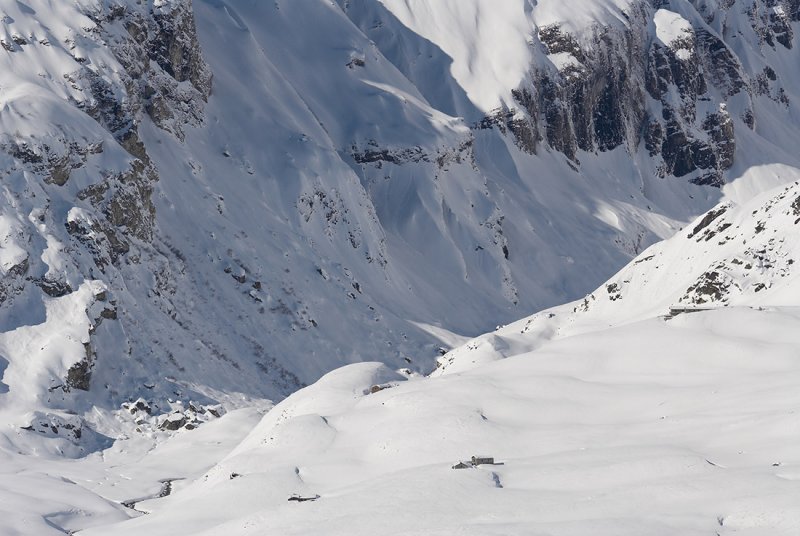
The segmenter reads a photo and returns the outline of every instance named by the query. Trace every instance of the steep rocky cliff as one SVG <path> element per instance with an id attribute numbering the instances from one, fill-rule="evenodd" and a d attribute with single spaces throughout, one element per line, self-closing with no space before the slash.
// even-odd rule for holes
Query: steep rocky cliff
<path id="1" fill-rule="evenodd" d="M 500 106 L 475 123 L 478 128 L 506 128 L 513 133 L 520 148 L 529 154 L 554 148 L 576 163 L 590 155 L 623 147 L 633 156 L 643 146 L 655 163 L 658 176 L 688 177 L 694 183 L 718 186 L 724 183 L 724 172 L 732 167 L 736 153 L 735 127 L 755 129 L 760 97 L 764 96 L 788 110 L 792 100 L 794 29 L 798 16 L 797 3 L 788 0 L 707 2 L 703 1 L 628 1 L 598 3 L 600 14 L 592 20 L 569 14 L 569 9 L 588 10 L 575 2 L 531 2 L 522 14 L 529 24 L 530 67 Z M 389 58 L 396 53 L 394 15 L 368 1 L 348 0 L 341 2 L 361 28 L 377 41 Z M 413 80 L 428 72 L 400 61 L 396 65 Z M 434 87 L 425 96 L 436 102 Z M 425 25 L 412 18 L 411 27 Z"/>
<path id="2" fill-rule="evenodd" d="M 142 277 L 167 259 L 158 250 L 158 226 L 152 192 L 160 174 L 139 134 L 140 124 L 147 119 L 181 140 L 185 128 L 203 124 L 203 110 L 211 89 L 211 72 L 201 57 L 191 1 L 165 2 L 87 2 L 75 3 L 9 2 L 2 4 L 4 81 L 1 90 L 0 172 L 3 178 L 3 262 L 0 283 L 0 320 L 3 332 L 3 363 L 8 362 L 9 392 L 6 407 L 31 411 L 43 407 L 71 411 L 95 399 L 77 392 L 103 389 L 92 377 L 97 361 L 123 360 L 137 342 L 125 335 L 131 327 L 118 324 L 137 321 L 125 314 L 123 295 L 129 282 Z M 67 424 L 58 412 L 33 419 L 49 423 L 57 436 L 59 427 L 72 441 L 85 442 L 90 434 L 70 433 L 81 428 L 80 422 Z M 22 343 L 20 337 L 42 342 Z M 117 385 L 126 385 L 126 378 L 118 378 Z M 114 396 L 128 398 L 114 389 Z"/>

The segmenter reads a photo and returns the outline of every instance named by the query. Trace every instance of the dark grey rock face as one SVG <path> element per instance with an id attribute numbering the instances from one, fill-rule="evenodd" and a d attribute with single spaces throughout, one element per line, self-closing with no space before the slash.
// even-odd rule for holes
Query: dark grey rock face
<path id="1" fill-rule="evenodd" d="M 155 222 L 155 210 L 151 199 L 153 183 L 159 176 L 139 138 L 138 126 L 145 113 L 159 126 L 182 140 L 185 125 L 199 125 L 203 119 L 204 104 L 211 91 L 211 72 L 203 60 L 196 33 L 191 0 L 184 0 L 159 7 L 131 3 L 119 4 L 103 3 L 97 12 L 87 13 L 96 25 L 89 33 L 99 46 L 108 46 L 124 70 L 110 74 L 100 67 L 78 61 L 74 72 L 66 76 L 66 80 L 84 95 L 83 100 L 73 102 L 74 106 L 91 117 L 111 134 L 133 159 L 128 170 L 108 170 L 98 182 L 78 192 L 78 199 L 89 203 L 96 210 L 92 228 L 80 230 L 80 225 L 68 222 L 67 227 L 72 236 L 85 243 L 90 233 L 96 265 L 102 269 L 130 251 L 130 238 L 147 243 L 152 239 Z M 103 153 L 106 148 L 102 142 L 83 139 L 71 139 L 66 134 L 59 140 L 20 139 L 4 144 L 0 139 L 0 150 L 12 157 L 16 168 L 40 177 L 44 183 L 63 187 L 67 184 L 73 171 L 82 168 L 90 156 Z M 114 76 L 119 78 L 119 84 L 113 84 Z"/>
<path id="2" fill-rule="evenodd" d="M 753 94 L 768 94 L 773 100 L 786 103 L 786 93 L 775 87 L 776 73 L 770 67 L 752 77 L 745 72 L 737 56 L 714 27 L 725 27 L 726 11 L 745 7 L 754 31 L 764 45 L 779 49 L 792 49 L 794 37 L 791 22 L 800 18 L 800 0 L 774 0 L 755 2 L 729 0 L 712 2 L 697 0 L 692 3 L 704 20 L 694 21 L 692 31 L 668 44 L 652 39 L 649 33 L 654 9 L 671 7 L 668 0 L 630 2 L 625 28 L 594 27 L 589 38 L 574 36 L 557 24 L 538 28 L 538 39 L 546 55 L 569 54 L 575 61 L 559 68 L 533 65 L 529 80 L 512 92 L 518 109 L 494 111 L 477 124 L 478 129 L 495 127 L 512 132 L 520 147 L 530 153 L 537 153 L 542 142 L 578 164 L 580 152 L 608 151 L 624 145 L 633 154 L 642 143 L 649 154 L 660 162 L 658 168 L 662 176 L 688 177 L 694 183 L 717 186 L 723 183 L 723 172 L 733 165 L 735 153 L 735 122 L 725 106 L 731 98 L 742 98 L 749 103 Z M 757 120 L 750 105 L 739 118 L 746 127 L 753 129 Z"/>
<path id="3" fill-rule="evenodd" d="M 69 369 L 67 377 L 67 385 L 71 388 L 87 391 L 89 390 L 91 377 L 91 367 L 89 363 L 85 361 L 81 361 Z"/>
<path id="4" fill-rule="evenodd" d="M 707 31 L 696 32 L 666 46 L 656 42 L 648 43 L 646 33 L 651 10 L 640 3 L 629 15 L 630 23 L 626 30 L 594 28 L 591 49 L 557 26 L 540 28 L 539 37 L 548 54 L 569 53 L 577 62 L 560 70 L 536 69 L 530 86 L 518 90 L 513 94 L 529 118 L 530 131 L 537 132 L 541 125 L 545 140 L 550 147 L 565 154 L 570 160 L 577 161 L 579 151 L 591 152 L 612 150 L 624 144 L 632 153 L 642 141 L 650 156 L 661 159 L 663 175 L 685 176 L 700 169 L 700 177 L 693 180 L 701 184 L 720 185 L 723 171 L 732 165 L 735 146 L 733 123 L 722 105 L 716 112 L 698 116 L 697 104 L 708 92 L 711 85 L 730 96 L 746 89 L 738 62 L 722 41 Z M 519 143 L 534 153 L 537 144 L 529 142 L 531 136 L 524 136 Z M 660 104 L 660 112 L 646 105 L 649 96 Z"/>
<path id="5" fill-rule="evenodd" d="M 194 18 L 191 9 L 191 1 L 170 10 L 153 12 L 154 29 L 151 33 L 152 37 L 147 47 L 150 59 L 154 61 L 168 74 L 179 82 L 189 80 L 194 88 L 198 90 L 205 99 L 210 95 L 212 76 L 209 69 L 203 60 L 197 37 Z"/>
<path id="6" fill-rule="evenodd" d="M 167 430 L 174 431 L 179 429 L 188 423 L 184 415 L 178 412 L 171 414 L 164 420 L 160 426 L 161 430 Z"/>
<path id="7" fill-rule="evenodd" d="M 131 103 L 126 114 L 116 110 L 112 117 L 131 115 L 135 117 L 129 124 L 136 124 L 135 116 L 143 109 L 157 125 L 182 139 L 184 125 L 196 125 L 202 122 L 203 106 L 211 92 L 212 74 L 203 59 L 196 33 L 191 0 L 185 0 L 160 7 L 137 7 L 131 4 L 108 9 L 95 15 L 100 28 L 124 27 L 124 32 L 107 32 L 105 37 L 115 55 L 125 69 L 126 75 L 125 84 Z M 180 83 L 190 81 L 190 86 Z"/>
<path id="8" fill-rule="evenodd" d="M 645 70 L 641 57 L 645 44 L 644 35 L 633 30 L 618 34 L 613 29 L 598 27 L 593 30 L 593 47 L 589 49 L 557 24 L 539 28 L 538 37 L 547 55 L 568 53 L 575 61 L 559 70 L 540 66 L 533 67 L 530 82 L 513 92 L 514 99 L 528 117 L 527 128 L 520 128 L 521 120 L 517 119 L 518 128 L 511 131 L 523 133 L 520 146 L 532 153 L 537 150 L 537 142 L 542 139 L 550 147 L 565 154 L 570 160 L 577 161 L 578 152 L 606 151 L 637 140 L 645 118 L 643 85 Z M 643 22 L 647 12 L 643 9 L 637 15 Z"/>

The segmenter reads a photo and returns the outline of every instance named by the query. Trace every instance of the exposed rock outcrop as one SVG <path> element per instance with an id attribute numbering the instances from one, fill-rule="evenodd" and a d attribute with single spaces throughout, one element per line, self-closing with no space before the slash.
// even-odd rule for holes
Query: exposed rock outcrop
<path id="1" fill-rule="evenodd" d="M 722 183 L 722 173 L 732 165 L 735 151 L 734 124 L 726 109 L 725 99 L 749 90 L 739 62 L 724 42 L 707 27 L 693 28 L 668 43 L 649 40 L 648 28 L 654 12 L 646 3 L 631 2 L 627 25 L 623 27 L 593 27 L 588 37 L 578 38 L 556 24 L 539 28 L 538 37 L 549 58 L 559 58 L 556 68 L 534 67 L 529 81 L 513 93 L 515 100 L 528 119 L 522 120 L 512 112 L 505 112 L 506 117 L 516 117 L 512 123 L 506 123 L 522 148 L 534 154 L 540 140 L 577 163 L 580 151 L 591 153 L 624 146 L 633 154 L 642 143 L 651 156 L 661 161 L 661 175 L 690 176 L 693 182 L 717 186 Z M 499 124 L 497 113 L 483 121 L 480 125 Z"/>
<path id="2" fill-rule="evenodd" d="M 684 32 L 667 43 L 651 38 L 649 34 L 655 11 L 670 9 L 669 1 L 631 1 L 625 13 L 628 22 L 622 26 L 596 26 L 586 29 L 582 35 L 574 35 L 557 23 L 539 27 L 537 37 L 552 65 L 532 64 L 529 80 L 513 91 L 516 108 L 496 110 L 477 124 L 477 128 L 497 127 L 514 135 L 520 148 L 532 154 L 537 152 L 542 141 L 577 164 L 580 152 L 608 151 L 624 145 L 632 155 L 642 143 L 650 156 L 659 159 L 661 176 L 689 177 L 694 183 L 717 186 L 723 183 L 723 172 L 733 165 L 735 150 L 735 123 L 725 107 L 733 97 L 746 104 L 741 119 L 746 126 L 754 128 L 755 120 L 751 100 L 753 94 L 770 94 L 775 101 L 785 101 L 787 95 L 780 87 L 770 88 L 776 79 L 775 71 L 768 66 L 762 75 L 751 77 L 746 74 L 739 59 L 716 28 L 725 27 L 728 10 L 745 9 L 754 31 L 766 46 L 792 49 L 794 37 L 791 24 L 798 16 L 797 1 L 731 2 L 692 2 L 702 17 L 691 21 L 681 19 L 686 25 Z"/>
<path id="3" fill-rule="evenodd" d="M 63 65 L 64 73 L 45 73 L 60 100 L 45 92 L 28 100 L 21 91 L 5 104 L 11 111 L 4 120 L 24 109 L 17 131 L 0 130 L 0 176 L 3 180 L 5 200 L 1 217 L 12 223 L 4 246 L 25 249 L 27 256 L 4 268 L 0 276 L 0 302 L 11 312 L 17 299 L 20 308 L 31 309 L 36 301 L 62 298 L 84 281 L 101 277 L 122 281 L 124 266 L 141 262 L 142 257 L 161 257 L 153 242 L 157 230 L 153 190 L 159 172 L 140 137 L 139 128 L 145 117 L 178 139 L 183 139 L 185 128 L 202 124 L 206 102 L 211 92 L 211 73 L 201 54 L 191 0 L 132 2 L 116 0 L 68 6 L 66 13 L 85 23 L 82 32 L 72 32 L 63 44 L 52 45 L 53 37 L 9 41 L 2 54 L 13 54 L 9 61 L 25 64 L 28 53 L 46 54 L 50 64 Z M 96 361 L 104 355 L 87 342 L 85 358 L 70 367 L 60 385 L 66 394 L 90 390 Z M 101 311 L 95 322 L 118 319 L 115 305 Z M 36 115 L 40 102 L 47 105 L 41 116 Z M 3 25 L 12 24 L 16 19 L 4 16 Z M 13 80 L 23 88 L 26 82 Z M 86 50 L 101 51 L 94 56 Z"/>

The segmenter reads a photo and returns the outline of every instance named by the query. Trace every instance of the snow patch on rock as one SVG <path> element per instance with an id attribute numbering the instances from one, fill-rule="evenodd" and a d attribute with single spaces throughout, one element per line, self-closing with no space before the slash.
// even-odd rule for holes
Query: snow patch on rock
<path id="1" fill-rule="evenodd" d="M 677 57 L 682 60 L 687 60 L 691 56 L 693 48 L 691 41 L 693 37 L 693 31 L 691 23 L 679 14 L 663 8 L 657 10 L 653 16 L 658 40 L 666 46 L 674 49 Z"/>

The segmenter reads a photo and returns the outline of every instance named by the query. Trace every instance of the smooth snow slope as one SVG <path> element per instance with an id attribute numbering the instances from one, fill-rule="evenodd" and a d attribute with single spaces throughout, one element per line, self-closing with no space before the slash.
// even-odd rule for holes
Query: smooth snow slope
<path id="1" fill-rule="evenodd" d="M 773 190 L 742 206 L 722 205 L 700 218 L 676 237 L 654 246 L 585 300 L 547 311 L 470 342 L 443 358 L 443 372 L 431 378 L 407 377 L 375 362 L 339 368 L 275 406 L 237 447 L 215 467 L 173 496 L 146 504 L 150 516 L 84 532 L 91 534 L 209 535 L 214 534 L 468 534 L 635 535 L 700 534 L 794 535 L 800 528 L 800 421 L 798 416 L 800 369 L 800 297 L 794 260 L 800 256 L 800 182 Z M 493 456 L 498 464 L 455 470 L 451 466 L 474 455 Z M 711 269 L 722 274 L 709 280 L 730 282 L 712 295 L 692 283 L 707 279 Z M 295 494 L 319 499 L 300 503 L 286 500 Z M 751 252 L 762 262 L 747 269 Z M 673 308 L 681 304 L 705 309 L 693 311 Z"/>
<path id="2" fill-rule="evenodd" d="M 796 534 L 800 527 L 800 468 L 797 388 L 800 313 L 796 307 L 765 311 L 737 308 L 683 316 L 667 322 L 659 318 L 566 339 L 458 375 L 398 383 L 376 364 L 353 365 L 332 373 L 278 405 L 230 456 L 179 494 L 146 505 L 153 514 L 120 524 L 84 532 L 88 534 L 210 535 L 215 534 L 480 534 L 625 535 L 698 534 Z M 475 454 L 494 456 L 501 465 L 454 471 L 450 466 Z M 295 493 L 306 496 L 322 495 L 316 502 L 286 502 Z M 374 383 L 389 380 L 391 388 L 365 395 Z"/>

